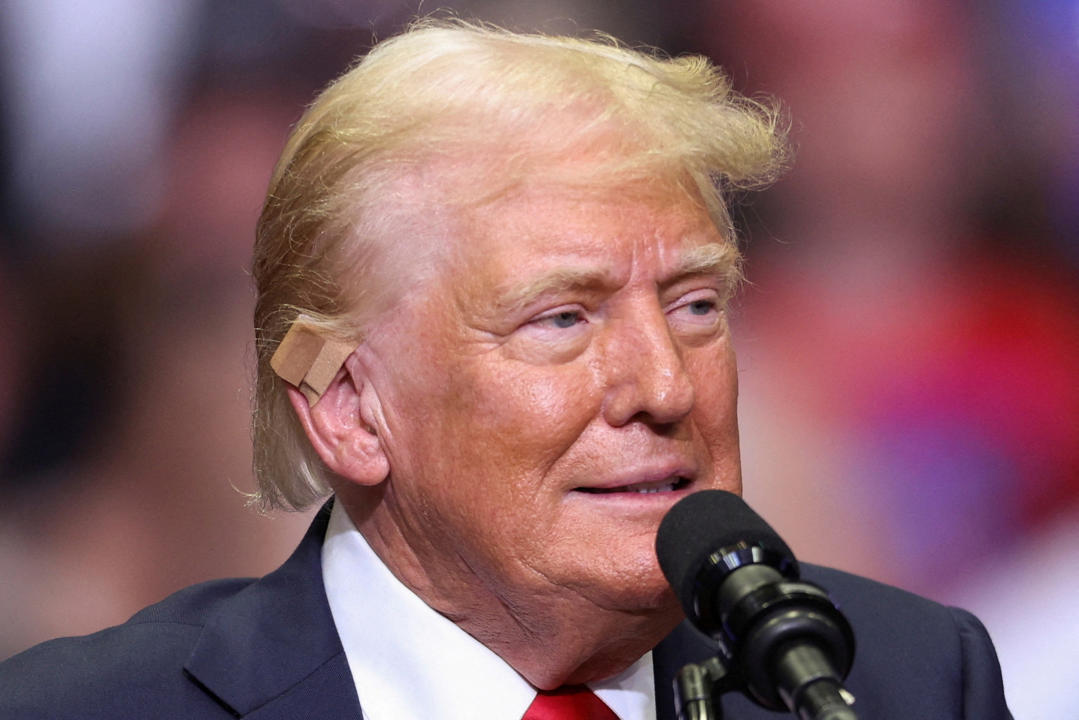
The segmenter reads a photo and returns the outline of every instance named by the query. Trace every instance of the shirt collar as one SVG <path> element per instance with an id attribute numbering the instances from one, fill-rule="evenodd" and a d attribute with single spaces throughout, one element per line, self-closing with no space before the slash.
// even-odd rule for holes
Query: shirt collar
<path id="1" fill-rule="evenodd" d="M 322 551 L 323 578 L 332 616 L 341 640 L 366 720 L 400 720 L 404 718 L 437 717 L 444 720 L 519 720 L 535 696 L 535 690 L 501 658 L 449 620 L 426 605 L 390 572 L 356 529 L 340 502 L 334 504 Z M 656 720 L 652 658 L 650 652 L 620 674 L 589 686 L 623 720 Z"/>

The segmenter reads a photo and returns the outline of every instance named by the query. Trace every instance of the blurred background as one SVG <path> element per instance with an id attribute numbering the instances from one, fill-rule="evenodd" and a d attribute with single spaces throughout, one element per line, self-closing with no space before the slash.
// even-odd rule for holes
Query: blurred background
<path id="1" fill-rule="evenodd" d="M 478 0 L 441 6 L 517 29 L 577 34 L 594 28 L 672 53 L 706 53 L 725 67 L 742 93 L 778 95 L 788 108 L 797 155 L 792 170 L 772 190 L 736 203 L 751 280 L 735 309 L 747 497 L 783 534 L 800 558 L 848 569 L 974 610 L 997 642 L 1016 718 L 1067 717 L 1079 703 L 1079 621 L 1071 602 L 1079 591 L 1079 141 L 1079 0 L 894 0 L 613 2 L 597 0 Z M 262 575 L 283 561 L 307 525 L 308 515 L 260 516 L 245 508 L 241 491 L 252 490 L 248 428 L 252 294 L 247 271 L 253 228 L 271 170 L 291 125 L 316 92 L 376 39 L 397 32 L 417 11 L 417 0 L 6 0 L 0 6 L 0 553 L 0 659 L 51 636 L 85 633 L 119 621 L 181 586 L 221 575 Z"/>

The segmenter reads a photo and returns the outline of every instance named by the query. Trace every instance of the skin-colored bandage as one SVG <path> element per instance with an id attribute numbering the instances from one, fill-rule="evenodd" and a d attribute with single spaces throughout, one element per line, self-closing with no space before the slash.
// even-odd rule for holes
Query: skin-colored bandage
<path id="1" fill-rule="evenodd" d="M 346 359 L 354 349 L 355 345 L 326 338 L 301 319 L 296 319 L 270 360 L 270 365 L 277 375 L 301 391 L 311 406 L 315 405 L 329 386 Z"/>

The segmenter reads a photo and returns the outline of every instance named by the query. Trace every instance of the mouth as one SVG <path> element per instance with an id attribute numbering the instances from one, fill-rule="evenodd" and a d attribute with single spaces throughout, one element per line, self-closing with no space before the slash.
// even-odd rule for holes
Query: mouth
<path id="1" fill-rule="evenodd" d="M 575 491 L 592 494 L 610 494 L 621 493 L 644 494 L 654 494 L 676 492 L 685 488 L 691 482 L 689 478 L 682 476 L 672 476 L 661 480 L 636 483 L 622 486 L 604 487 L 583 487 L 575 488 Z"/>

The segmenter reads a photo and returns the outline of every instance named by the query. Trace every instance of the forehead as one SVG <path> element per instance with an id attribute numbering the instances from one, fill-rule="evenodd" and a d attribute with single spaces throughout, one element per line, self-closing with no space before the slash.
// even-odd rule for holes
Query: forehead
<path id="1" fill-rule="evenodd" d="M 578 256 L 596 259 L 597 254 L 607 259 L 615 272 L 620 262 L 647 257 L 665 262 L 692 248 L 723 241 L 707 211 L 677 188 L 616 187 L 612 188 L 564 188 L 539 185 L 520 188 L 494 201 L 463 210 L 452 246 L 452 255 L 456 269 L 479 265 L 492 265 L 500 257 L 513 264 L 520 273 L 533 266 L 571 260 Z"/>
<path id="2" fill-rule="evenodd" d="M 723 238 L 707 209 L 674 181 L 622 184 L 595 182 L 574 182 L 563 166 L 554 178 L 541 174 L 506 186 L 478 176 L 478 166 L 457 162 L 426 166 L 395 184 L 393 196 L 397 219 L 387 237 L 387 256 L 379 265 L 380 282 L 404 307 L 453 300 L 451 304 L 488 305 L 491 312 L 519 305 L 547 290 L 585 285 L 614 287 L 627 284 L 635 268 L 648 267 L 656 283 L 676 273 L 697 272 L 732 278 L 738 262 L 737 249 Z M 494 194 L 483 195 L 482 185 L 499 188 Z"/>
<path id="3" fill-rule="evenodd" d="M 446 251 L 435 269 L 434 282 L 412 298 L 423 306 L 433 302 L 444 312 L 462 312 L 470 317 L 507 320 L 547 300 L 588 297 L 596 301 L 626 287 L 660 290 L 688 275 L 710 275 L 726 287 L 735 276 L 739 255 L 732 244 L 724 242 L 705 209 L 679 192 L 641 192 L 626 187 L 605 191 L 576 192 L 560 188 L 538 187 L 514 192 L 487 204 L 460 209 L 445 230 Z"/>

